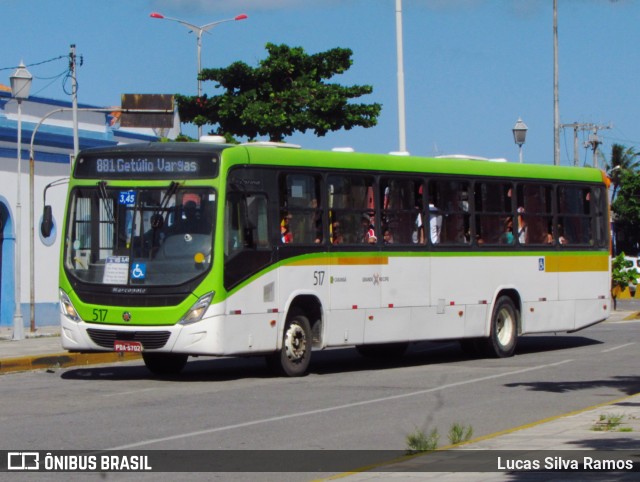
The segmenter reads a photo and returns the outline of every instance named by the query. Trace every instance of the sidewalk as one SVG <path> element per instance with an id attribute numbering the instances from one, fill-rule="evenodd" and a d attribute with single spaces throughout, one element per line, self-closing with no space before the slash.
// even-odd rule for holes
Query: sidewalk
<path id="1" fill-rule="evenodd" d="M 109 363 L 139 359 L 141 355 L 133 353 L 118 353 L 112 352 L 84 354 L 80 353 L 69 353 L 62 348 L 60 340 L 60 325 L 38 327 L 34 333 L 25 327 L 25 339 L 16 341 L 12 340 L 13 329 L 9 327 L 0 327 L 0 376 L 7 373 L 41 369 L 49 369 Z"/>

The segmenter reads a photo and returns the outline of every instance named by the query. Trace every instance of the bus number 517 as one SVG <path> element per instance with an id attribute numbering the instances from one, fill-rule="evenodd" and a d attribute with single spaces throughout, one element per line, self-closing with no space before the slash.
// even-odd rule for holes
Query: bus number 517
<path id="1" fill-rule="evenodd" d="M 323 285 L 325 272 L 323 271 L 314 271 L 314 286 Z"/>

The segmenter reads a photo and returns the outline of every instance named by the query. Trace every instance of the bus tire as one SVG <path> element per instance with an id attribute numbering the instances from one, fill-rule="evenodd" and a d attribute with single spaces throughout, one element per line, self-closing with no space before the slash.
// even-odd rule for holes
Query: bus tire
<path id="1" fill-rule="evenodd" d="M 509 357 L 513 355 L 517 343 L 518 317 L 518 312 L 511 298 L 507 296 L 500 296 L 496 303 L 492 314 L 490 335 L 487 341 L 487 351 L 490 356 L 501 358 Z"/>
<path id="2" fill-rule="evenodd" d="M 375 359 L 384 359 L 389 360 L 402 358 L 408 347 L 409 343 L 405 342 L 398 342 L 394 343 L 375 344 L 361 345 L 357 345 L 356 348 L 357 352 L 363 357 Z"/>
<path id="3" fill-rule="evenodd" d="M 188 360 L 188 355 L 171 353 L 146 352 L 142 352 L 142 357 L 147 369 L 156 375 L 163 376 L 172 376 L 177 375 L 182 371 Z"/>
<path id="4" fill-rule="evenodd" d="M 268 366 L 278 374 L 294 377 L 304 376 L 307 372 L 311 357 L 312 347 L 312 340 L 310 324 L 306 316 L 299 314 L 295 314 L 289 318 L 285 324 L 283 335 L 282 347 L 280 351 L 273 354 L 268 355 L 266 359 Z"/>

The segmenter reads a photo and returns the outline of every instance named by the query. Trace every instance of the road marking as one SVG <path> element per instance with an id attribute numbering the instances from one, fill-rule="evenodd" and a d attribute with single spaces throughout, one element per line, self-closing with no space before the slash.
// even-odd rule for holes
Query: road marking
<path id="1" fill-rule="evenodd" d="M 156 387 L 152 387 L 150 388 L 146 388 L 137 390 L 121 392 L 116 392 L 104 394 L 102 395 L 103 397 L 122 396 L 141 393 L 144 392 L 156 390 L 159 389 Z"/>
<path id="2" fill-rule="evenodd" d="M 469 380 L 451 383 L 427 389 L 385 397 L 367 400 L 302 412 L 294 413 L 273 417 L 234 424 L 213 428 L 179 434 L 158 438 L 145 440 L 110 448 L 104 450 L 124 450 L 153 444 L 205 435 L 242 428 L 296 418 L 363 406 L 418 396 L 442 390 L 485 381 L 529 372 L 549 368 L 555 367 L 574 361 L 569 359 L 553 363 L 526 368 L 499 374 L 495 374 Z"/>
<path id="3" fill-rule="evenodd" d="M 614 347 L 604 350 L 601 351 L 601 353 L 606 353 L 610 352 L 626 347 L 634 345 L 636 343 L 628 343 L 626 344 L 625 344 Z"/>

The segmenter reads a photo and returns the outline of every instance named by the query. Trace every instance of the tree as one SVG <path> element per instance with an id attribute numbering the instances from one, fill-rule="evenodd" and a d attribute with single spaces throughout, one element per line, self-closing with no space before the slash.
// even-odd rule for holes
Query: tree
<path id="1" fill-rule="evenodd" d="M 611 292 L 614 306 L 614 311 L 617 307 L 617 296 L 631 285 L 637 285 L 638 272 L 633 266 L 633 262 L 629 260 L 625 259 L 625 254 L 622 252 L 612 260 L 612 288 Z"/>
<path id="2" fill-rule="evenodd" d="M 637 171 L 640 166 L 639 153 L 632 147 L 628 147 L 618 144 L 613 144 L 612 149 L 610 162 L 606 166 L 607 173 L 611 179 L 613 187 L 612 197 L 612 201 L 615 199 L 620 183 L 622 175 L 625 171 Z"/>
<path id="3" fill-rule="evenodd" d="M 302 48 L 267 43 L 268 57 L 260 62 L 258 68 L 253 68 L 242 62 L 236 62 L 225 68 L 203 69 L 200 79 L 216 82 L 216 88 L 224 89 L 221 95 L 197 97 L 176 96 L 181 118 L 184 122 L 192 122 L 198 125 L 210 124 L 217 127 L 211 132 L 221 135 L 254 139 L 260 136 L 266 136 L 273 141 L 280 141 L 297 131 L 303 132 L 312 129 L 316 135 L 323 136 L 330 131 L 357 127 L 371 127 L 376 125 L 382 105 L 375 103 L 371 104 L 351 103 L 350 100 L 372 93 L 372 87 L 367 85 L 346 87 L 325 81 L 335 75 L 345 73 L 352 64 L 350 49 L 336 48 L 313 55 L 306 54 Z"/>
<path id="4" fill-rule="evenodd" d="M 637 254 L 640 244 L 640 214 L 640 173 L 628 170 L 623 170 L 620 175 L 618 196 L 612 203 L 611 208 L 613 212 L 615 223 L 615 231 L 617 242 L 616 252 L 623 250 L 629 253 Z"/>

